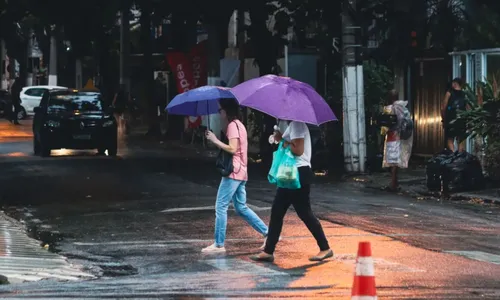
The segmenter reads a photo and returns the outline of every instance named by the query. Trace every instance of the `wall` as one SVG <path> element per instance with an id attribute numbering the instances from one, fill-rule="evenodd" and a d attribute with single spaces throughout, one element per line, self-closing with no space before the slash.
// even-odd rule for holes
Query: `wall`
<path id="1" fill-rule="evenodd" d="M 449 61 L 444 59 L 430 59 L 416 62 L 413 67 L 412 77 L 413 87 L 413 111 L 415 123 L 415 129 L 413 155 L 420 155 L 429 156 L 434 154 L 443 150 L 445 146 L 444 132 L 441 121 L 441 105 L 451 79 L 451 65 Z"/>

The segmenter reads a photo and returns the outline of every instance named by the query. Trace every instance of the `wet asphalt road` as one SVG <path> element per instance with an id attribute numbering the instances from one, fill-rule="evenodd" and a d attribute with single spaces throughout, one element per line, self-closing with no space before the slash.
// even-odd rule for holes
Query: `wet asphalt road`
<path id="1" fill-rule="evenodd" d="M 316 185 L 313 192 L 314 208 L 321 220 L 336 255 L 334 260 L 317 264 L 310 263 L 306 258 L 317 251 L 314 240 L 292 211 L 285 220 L 283 239 L 278 246 L 275 265 L 250 262 L 248 255 L 256 252 L 263 240 L 231 211 L 229 219 L 227 255 L 202 255 L 199 250 L 212 242 L 214 217 L 213 207 L 218 179 L 210 161 L 195 158 L 191 152 L 140 142 L 121 148 L 120 158 L 99 157 L 92 151 L 55 151 L 52 158 L 33 157 L 31 153 L 31 140 L 2 138 L 0 142 L 0 199 L 5 212 L 26 225 L 32 235 L 57 254 L 67 258 L 72 266 L 94 278 L 68 281 L 43 280 L 0 287 L 0 298 L 58 299 L 69 298 L 169 298 L 180 299 L 245 298 L 349 299 L 357 242 L 366 240 L 371 242 L 376 264 L 378 297 L 390 299 L 500 299 L 500 219 L 498 206 L 423 201 L 366 189 L 359 183 L 333 183 Z M 254 172 L 248 185 L 248 201 L 267 224 L 274 190 Z M 1 251 L 7 258 L 9 251 Z"/>

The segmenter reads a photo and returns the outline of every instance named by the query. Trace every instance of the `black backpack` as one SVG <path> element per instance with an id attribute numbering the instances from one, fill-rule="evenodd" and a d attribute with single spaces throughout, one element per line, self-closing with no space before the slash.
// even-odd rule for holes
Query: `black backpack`
<path id="1" fill-rule="evenodd" d="M 411 117 L 405 117 L 402 121 L 400 127 L 400 139 L 405 140 L 409 139 L 413 134 L 414 127 L 414 123 Z"/>

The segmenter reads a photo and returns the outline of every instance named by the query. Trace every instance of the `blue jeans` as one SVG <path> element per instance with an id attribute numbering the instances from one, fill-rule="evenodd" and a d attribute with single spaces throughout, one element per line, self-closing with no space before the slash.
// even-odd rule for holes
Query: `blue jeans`
<path id="1" fill-rule="evenodd" d="M 246 181 L 235 180 L 230 178 L 224 177 L 221 181 L 218 191 L 216 203 L 215 240 L 216 246 L 220 247 L 224 246 L 224 242 L 226 237 L 227 219 L 227 210 L 232 199 L 235 210 L 238 214 L 245 219 L 248 224 L 252 226 L 255 230 L 264 236 L 267 236 L 268 228 L 255 212 L 250 209 L 246 204 Z"/>

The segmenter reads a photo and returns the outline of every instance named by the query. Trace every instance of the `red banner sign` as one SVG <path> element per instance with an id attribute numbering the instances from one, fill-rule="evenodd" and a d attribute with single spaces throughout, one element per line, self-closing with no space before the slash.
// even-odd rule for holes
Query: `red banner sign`
<path id="1" fill-rule="evenodd" d="M 207 84 L 207 70 L 206 43 L 203 42 L 196 45 L 189 53 L 173 52 L 167 54 L 167 59 L 175 77 L 177 85 L 178 92 L 182 93 L 194 88 L 196 88 Z"/>
<path id="2" fill-rule="evenodd" d="M 191 49 L 190 53 L 174 52 L 167 54 L 167 59 L 170 66 L 175 77 L 178 93 L 182 93 L 194 88 L 206 85 L 207 83 L 207 65 L 206 44 L 205 40 Z M 198 128 L 201 124 L 201 117 L 189 117 L 185 119 L 186 126 L 190 128 Z"/>

